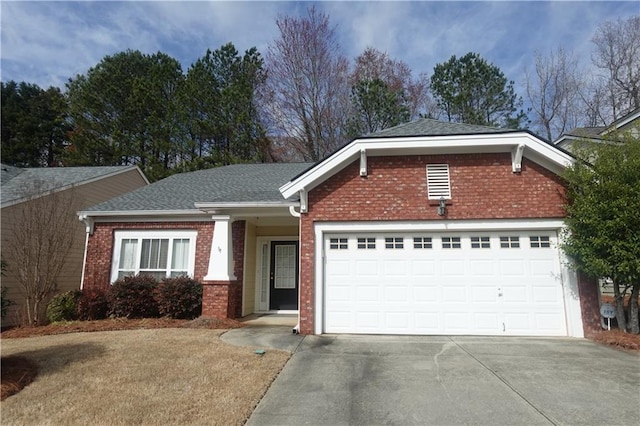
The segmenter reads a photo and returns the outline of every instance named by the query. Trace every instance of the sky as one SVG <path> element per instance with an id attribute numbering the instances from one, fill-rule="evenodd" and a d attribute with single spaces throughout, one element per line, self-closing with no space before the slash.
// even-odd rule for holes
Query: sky
<path id="1" fill-rule="evenodd" d="M 43 88 L 53 85 L 63 89 L 68 79 L 84 73 L 106 56 L 130 49 L 150 54 L 160 51 L 180 60 L 184 72 L 209 49 L 214 50 L 231 41 L 240 52 L 255 46 L 264 55 L 268 46 L 279 36 L 275 20 L 280 16 L 303 16 L 312 4 L 329 16 L 344 54 L 353 61 L 365 48 L 372 47 L 385 52 L 392 58 L 406 62 L 416 75 L 422 72 L 431 75 L 436 64 L 446 62 L 453 54 L 459 57 L 473 51 L 501 69 L 508 79 L 515 81 L 517 91 L 522 92 L 525 68 L 531 69 L 535 51 L 544 53 L 561 46 L 573 52 L 587 70 L 590 66 L 593 34 L 604 21 L 640 15 L 640 3 L 636 1 L 613 2 L 535 1 L 458 2 L 452 1 L 381 2 L 363 1 L 322 2 L 246 1 L 225 2 L 147 1 L 83 1 L 79 2 L 51 1 L 26 2 L 2 0 L 0 4 L 0 79 L 4 82 L 11 80 L 34 83 Z"/>

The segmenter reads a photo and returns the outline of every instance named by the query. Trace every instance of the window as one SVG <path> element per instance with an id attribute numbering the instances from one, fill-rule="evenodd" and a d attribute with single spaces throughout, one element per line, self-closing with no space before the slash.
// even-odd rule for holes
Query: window
<path id="1" fill-rule="evenodd" d="M 330 238 L 330 241 L 329 248 L 333 250 L 344 250 L 348 249 L 348 239 L 346 238 Z"/>
<path id="2" fill-rule="evenodd" d="M 472 249 L 485 248 L 490 248 L 490 238 L 487 236 L 484 236 L 480 237 L 471 237 L 471 247 Z"/>
<path id="3" fill-rule="evenodd" d="M 388 249 L 403 249 L 403 238 L 401 237 L 386 237 L 385 240 L 385 248 Z"/>
<path id="4" fill-rule="evenodd" d="M 550 246 L 550 238 L 547 236 L 530 236 L 530 247 L 535 248 L 549 248 Z"/>
<path id="5" fill-rule="evenodd" d="M 184 231 L 116 231 L 113 258 L 111 280 L 113 282 L 123 277 L 141 274 L 152 276 L 158 280 L 166 277 L 193 276 L 195 260 L 195 244 L 197 232 L 186 230 Z"/>
<path id="6" fill-rule="evenodd" d="M 376 244 L 375 237 L 362 237 L 357 239 L 357 248 L 360 249 L 374 249 L 376 248 Z"/>
<path id="7" fill-rule="evenodd" d="M 460 237 L 442 237 L 442 248 L 445 249 L 460 249 L 461 247 L 461 241 Z"/>
<path id="8" fill-rule="evenodd" d="M 431 249 L 432 247 L 432 238 L 430 237 L 414 237 L 413 239 L 414 245 L 414 249 Z"/>
<path id="9" fill-rule="evenodd" d="M 519 237 L 515 236 L 503 236 L 501 237 L 500 238 L 500 247 L 503 248 L 519 248 L 520 246 L 519 241 Z"/>
<path id="10" fill-rule="evenodd" d="M 430 164 L 426 166 L 427 182 L 428 199 L 433 200 L 439 200 L 440 198 L 451 199 L 450 178 L 448 164 Z"/>

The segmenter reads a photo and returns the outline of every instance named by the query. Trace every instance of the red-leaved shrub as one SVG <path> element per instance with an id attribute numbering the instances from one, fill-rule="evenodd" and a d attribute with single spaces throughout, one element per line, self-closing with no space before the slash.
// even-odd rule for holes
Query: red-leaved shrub
<path id="1" fill-rule="evenodd" d="M 82 295 L 78 298 L 77 305 L 77 315 L 79 320 L 99 320 L 107 318 L 108 312 L 108 301 L 105 292 L 100 290 L 83 290 Z"/>
<path id="2" fill-rule="evenodd" d="M 159 316 L 158 305 L 154 297 L 154 291 L 158 283 L 153 277 L 146 275 L 138 275 L 125 277 L 114 282 L 107 294 L 110 315 L 118 317 L 135 318 L 153 318 Z"/>
<path id="3" fill-rule="evenodd" d="M 200 283 L 188 277 L 166 278 L 158 284 L 155 290 L 155 298 L 159 309 L 159 313 L 163 316 L 167 316 L 178 319 L 192 319 L 201 315 L 202 307 L 202 297 L 203 289 Z"/>

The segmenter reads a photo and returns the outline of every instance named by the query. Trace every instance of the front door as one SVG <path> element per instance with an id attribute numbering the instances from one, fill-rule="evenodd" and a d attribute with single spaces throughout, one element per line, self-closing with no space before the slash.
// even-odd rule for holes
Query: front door
<path id="1" fill-rule="evenodd" d="M 272 241 L 271 246 L 270 279 L 270 310 L 298 310 L 298 242 L 294 241 Z"/>

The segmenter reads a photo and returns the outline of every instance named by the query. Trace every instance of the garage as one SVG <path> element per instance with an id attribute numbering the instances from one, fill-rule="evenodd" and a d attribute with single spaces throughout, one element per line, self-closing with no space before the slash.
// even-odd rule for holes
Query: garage
<path id="1" fill-rule="evenodd" d="M 325 233 L 323 237 L 324 270 L 323 333 L 446 335 L 491 335 L 564 336 L 568 334 L 557 233 L 553 231 L 439 232 L 389 232 Z"/>

